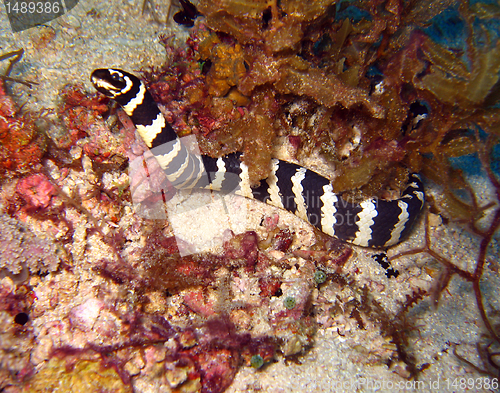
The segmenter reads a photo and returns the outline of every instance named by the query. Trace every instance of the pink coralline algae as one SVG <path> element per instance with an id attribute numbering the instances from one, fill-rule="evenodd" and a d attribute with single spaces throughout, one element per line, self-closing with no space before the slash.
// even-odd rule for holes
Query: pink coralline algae
<path id="1" fill-rule="evenodd" d="M 39 173 L 28 176 L 22 179 L 17 183 L 16 188 L 17 192 L 27 204 L 30 208 L 37 209 L 43 209 L 49 207 L 52 198 L 56 193 L 56 188 L 52 185 L 45 174 Z"/>

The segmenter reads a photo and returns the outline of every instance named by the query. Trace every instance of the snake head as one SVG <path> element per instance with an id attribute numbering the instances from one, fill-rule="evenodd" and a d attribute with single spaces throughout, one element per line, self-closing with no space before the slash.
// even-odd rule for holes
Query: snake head
<path id="1" fill-rule="evenodd" d="M 134 85 L 134 79 L 138 79 L 136 77 L 122 70 L 107 68 L 102 69 L 97 69 L 92 72 L 91 77 L 91 81 L 98 91 L 107 96 L 118 100 L 120 96 L 126 95 Z"/>

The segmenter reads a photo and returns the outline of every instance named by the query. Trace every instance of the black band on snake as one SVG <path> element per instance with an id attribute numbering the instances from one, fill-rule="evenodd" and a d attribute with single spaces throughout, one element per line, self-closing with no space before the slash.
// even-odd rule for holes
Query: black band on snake
<path id="1" fill-rule="evenodd" d="M 398 243 L 407 235 L 424 204 L 425 197 L 422 183 L 416 174 L 410 174 L 408 185 L 399 199 L 389 201 L 372 198 L 357 204 L 349 203 L 333 192 L 331 182 L 326 178 L 314 172 L 295 164 L 275 159 L 272 160 L 271 174 L 256 187 L 250 187 L 247 167 L 240 159 L 242 153 L 234 153 L 217 159 L 204 155 L 200 156 L 189 153 L 163 115 L 142 81 L 134 75 L 118 69 L 97 69 L 92 73 L 91 80 L 98 91 L 117 101 L 132 120 L 139 134 L 150 149 L 173 186 L 178 189 L 201 188 L 209 188 L 220 191 L 234 191 L 243 196 L 256 199 L 289 211 L 310 223 L 325 233 L 356 245 L 367 247 L 387 247 Z"/>

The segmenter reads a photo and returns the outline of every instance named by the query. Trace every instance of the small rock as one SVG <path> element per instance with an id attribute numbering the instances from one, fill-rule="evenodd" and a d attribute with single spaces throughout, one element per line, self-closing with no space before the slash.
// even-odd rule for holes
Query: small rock
<path id="1" fill-rule="evenodd" d="M 101 310 L 104 306 L 103 302 L 95 298 L 91 298 L 84 303 L 72 309 L 69 316 L 70 322 L 72 326 L 77 328 L 85 332 L 92 330 Z"/>
<path id="2" fill-rule="evenodd" d="M 172 388 L 176 388 L 177 387 L 186 381 L 188 376 L 187 372 L 187 368 L 183 368 L 177 367 L 176 368 L 169 370 L 167 370 L 165 374 L 167 379 L 169 383 Z"/>

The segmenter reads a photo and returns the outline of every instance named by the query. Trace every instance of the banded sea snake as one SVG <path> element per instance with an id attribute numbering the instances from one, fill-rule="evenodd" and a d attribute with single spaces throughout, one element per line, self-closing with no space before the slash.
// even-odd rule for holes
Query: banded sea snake
<path id="1" fill-rule="evenodd" d="M 250 187 L 247 167 L 240 159 L 242 153 L 233 153 L 221 158 L 212 158 L 208 156 L 191 154 L 181 142 L 172 128 L 168 123 L 142 81 L 134 75 L 118 69 L 96 69 L 91 76 L 91 80 L 97 90 L 116 101 L 132 120 L 139 134 L 150 149 L 169 180 L 176 189 L 205 188 L 220 191 L 234 191 L 243 196 L 256 199 L 289 211 L 310 223 L 325 233 L 356 245 L 367 247 L 387 247 L 398 243 L 407 235 L 424 204 L 425 199 L 423 186 L 417 174 L 410 174 L 409 183 L 399 199 L 389 201 L 372 198 L 357 204 L 349 203 L 333 192 L 331 182 L 326 178 L 314 172 L 293 163 L 273 159 L 271 172 L 268 178 L 261 181 L 258 187 Z"/>

